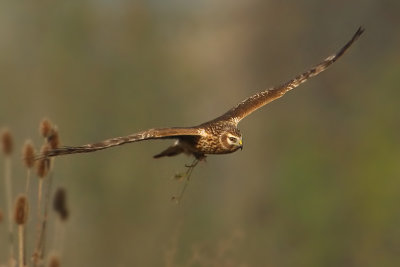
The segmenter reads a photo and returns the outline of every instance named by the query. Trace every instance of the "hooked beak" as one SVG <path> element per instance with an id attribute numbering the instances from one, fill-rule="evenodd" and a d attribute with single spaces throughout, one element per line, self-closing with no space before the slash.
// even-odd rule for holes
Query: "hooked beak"
<path id="1" fill-rule="evenodd" d="M 242 140 L 239 140 L 240 149 L 242 150 L 243 149 L 243 145 Z"/>

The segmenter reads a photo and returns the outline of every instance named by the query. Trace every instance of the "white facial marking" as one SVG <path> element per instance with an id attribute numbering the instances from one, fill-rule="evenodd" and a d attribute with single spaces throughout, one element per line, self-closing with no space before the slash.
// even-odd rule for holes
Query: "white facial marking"
<path id="1" fill-rule="evenodd" d="M 239 146 L 237 147 L 241 146 L 241 138 L 236 136 L 234 136 L 230 134 L 227 135 L 227 140 L 228 144 L 236 146 Z"/>

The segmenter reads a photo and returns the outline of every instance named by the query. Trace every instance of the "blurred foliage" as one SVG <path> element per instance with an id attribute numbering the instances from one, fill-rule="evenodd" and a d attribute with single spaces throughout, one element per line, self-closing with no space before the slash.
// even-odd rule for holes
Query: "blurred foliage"
<path id="1" fill-rule="evenodd" d="M 366 28 L 365 34 L 338 63 L 321 75 L 246 119 L 240 125 L 244 138 L 244 151 L 224 156 L 211 156 L 195 170 L 183 202 L 177 206 L 168 200 L 182 185 L 170 178 L 191 160 L 183 156 L 155 161 L 150 157 L 169 145 L 168 141 L 144 142 L 92 154 L 58 158 L 56 162 L 56 182 L 68 189 L 72 219 L 68 224 L 63 265 L 68 266 L 397 266 L 400 262 L 400 186 L 399 97 L 400 67 L 399 2 L 394 0 L 340 1 L 156 1 L 3 1 L 0 5 L 0 124 L 12 129 L 19 144 L 29 137 L 38 143 L 37 125 L 42 117 L 48 117 L 58 125 L 63 145 L 80 145 L 153 127 L 194 125 L 215 117 L 254 92 L 283 82 L 332 53 L 347 41 L 360 24 Z M 23 168 L 15 154 L 15 173 L 23 177 Z M 5 259 L 5 245 L 0 244 L 0 258 Z M 4 238 L 6 229 L 1 223 L 0 240 Z"/>

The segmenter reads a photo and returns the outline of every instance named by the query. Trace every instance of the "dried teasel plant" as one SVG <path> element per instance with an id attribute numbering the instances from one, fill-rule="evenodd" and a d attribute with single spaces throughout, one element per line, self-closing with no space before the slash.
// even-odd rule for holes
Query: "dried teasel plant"
<path id="1" fill-rule="evenodd" d="M 26 264 L 25 247 L 25 225 L 28 219 L 28 200 L 26 196 L 22 194 L 17 197 L 14 210 L 14 222 L 17 224 L 18 228 L 18 252 L 19 258 L 18 256 L 19 267 L 24 267 Z"/>
<path id="2" fill-rule="evenodd" d="M 13 139 L 11 133 L 8 129 L 3 129 L 1 135 L 1 143 L 2 151 L 5 156 L 9 156 L 12 154 L 13 150 Z"/>
<path id="3" fill-rule="evenodd" d="M 23 161 L 27 169 L 26 180 L 25 192 L 28 196 L 29 194 L 29 190 L 31 173 L 33 166 L 34 168 L 35 162 L 35 150 L 31 140 L 27 140 L 24 145 L 22 152 L 23 157 Z"/>
<path id="4" fill-rule="evenodd" d="M 39 132 L 42 137 L 46 138 L 50 135 L 52 128 L 52 124 L 49 119 L 45 118 L 40 122 L 39 127 Z"/>
<path id="5" fill-rule="evenodd" d="M 4 210 L 0 211 L 0 224 L 4 219 L 9 229 L 8 238 L 2 238 L 5 236 L 0 236 L 0 241 L 7 241 L 9 246 L 10 252 L 7 263 L 0 262 L 0 266 L 14 267 L 37 266 L 37 267 L 48 266 L 56 267 L 60 265 L 62 243 L 64 234 L 65 222 L 69 216 L 69 212 L 66 202 L 66 194 L 65 189 L 57 190 L 56 196 L 53 203 L 51 201 L 53 176 L 54 160 L 37 156 L 45 154 L 48 150 L 59 148 L 60 142 L 59 131 L 48 119 L 44 119 L 40 124 L 40 133 L 44 140 L 44 144 L 37 155 L 32 141 L 26 140 L 22 150 L 22 162 L 27 172 L 25 190 L 18 190 L 25 193 L 19 195 L 15 198 L 12 193 L 12 161 L 14 149 L 14 145 L 13 136 L 10 130 L 3 128 L 0 132 L 0 154 L 4 155 L 0 158 L 4 163 L 4 192 L 6 206 Z M 38 177 L 38 192 L 35 200 L 33 194 L 29 194 L 30 188 L 30 178 L 33 173 Z M 52 218 L 49 213 L 50 208 L 52 204 L 57 214 L 57 219 L 55 223 L 54 233 L 48 229 L 48 220 Z M 55 241 L 50 248 L 53 252 L 49 258 L 45 250 L 49 232 L 52 236 L 53 241 L 59 240 L 58 244 Z M 29 204 L 38 205 L 33 207 L 34 222 L 37 218 L 36 232 L 35 231 L 35 224 L 28 223 Z M 34 236 L 31 246 L 25 236 Z M 26 256 L 28 251 L 32 256 L 31 260 Z M 12 200 L 15 199 L 14 206 Z M 34 233 L 30 234 L 31 229 Z"/>
<path id="6" fill-rule="evenodd" d="M 58 148 L 60 144 L 60 140 L 59 133 L 57 127 L 53 127 L 50 134 L 47 138 L 47 141 L 51 149 L 56 149 Z"/>
<path id="7" fill-rule="evenodd" d="M 37 237 L 34 255 L 34 266 L 36 266 L 45 259 L 45 248 L 46 238 L 45 238 L 47 230 L 48 210 L 50 203 L 50 199 L 52 186 L 54 162 L 54 159 L 50 159 L 46 157 L 37 157 L 37 174 L 39 178 L 38 199 L 38 214 Z M 60 143 L 59 130 L 47 119 L 43 119 L 39 126 L 40 132 L 45 142 L 40 152 L 40 155 L 47 155 L 49 150 L 56 149 L 59 147 Z M 45 180 L 46 188 L 44 192 L 43 184 Z"/>
<path id="8" fill-rule="evenodd" d="M 3 129 L 0 136 L 0 143 L 3 153 L 5 157 L 4 176 L 5 199 L 8 221 L 8 233 L 10 237 L 9 240 L 9 259 L 11 263 L 15 261 L 14 258 L 14 243 L 13 239 L 14 233 L 12 219 L 12 188 L 11 169 L 12 163 L 11 159 L 11 155 L 13 151 L 13 140 L 11 132 L 7 129 Z"/>

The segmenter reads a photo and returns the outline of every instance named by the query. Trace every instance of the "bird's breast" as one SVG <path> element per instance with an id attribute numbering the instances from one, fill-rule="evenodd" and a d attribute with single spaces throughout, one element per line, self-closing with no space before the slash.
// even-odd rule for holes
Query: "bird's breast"
<path id="1" fill-rule="evenodd" d="M 211 135 L 207 136 L 205 136 L 198 139 L 196 144 L 194 145 L 196 150 L 201 153 L 206 154 L 223 154 L 233 152 L 228 150 L 223 146 L 222 145 L 220 141 L 219 136 Z"/>

